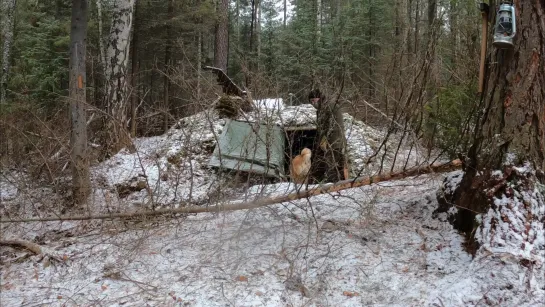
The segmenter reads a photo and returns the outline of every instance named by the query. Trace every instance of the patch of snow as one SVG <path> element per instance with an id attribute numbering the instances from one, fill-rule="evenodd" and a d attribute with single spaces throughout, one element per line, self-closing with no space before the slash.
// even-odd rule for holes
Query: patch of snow
<path id="1" fill-rule="evenodd" d="M 264 98 L 266 99 L 262 99 L 254 100 L 254 104 L 259 108 L 269 109 L 281 111 L 284 109 L 284 105 L 283 100 L 282 98 Z"/>
<path id="2" fill-rule="evenodd" d="M 164 135 L 144 138 L 134 139 L 135 151 L 131 152 L 127 149 L 122 150 L 111 158 L 92 168 L 93 177 L 111 187 L 122 185 L 135 187 L 140 182 L 146 187 L 137 192 L 131 194 L 124 202 L 139 205 L 152 202 L 160 205 L 177 206 L 184 202 L 198 202 L 204 200 L 212 187 L 219 184 L 219 179 L 207 167 L 209 157 L 223 129 L 224 120 L 219 119 L 217 114 L 212 111 L 204 111 L 192 116 L 183 118 Z M 95 196 L 100 198 L 100 194 Z"/>
<path id="3" fill-rule="evenodd" d="M 500 170 L 493 170 L 491 174 L 492 178 L 499 179 L 503 177 L 503 172 Z"/>
<path id="4" fill-rule="evenodd" d="M 0 202 L 12 200 L 16 198 L 18 194 L 19 190 L 16 184 L 12 182 L 3 176 L 0 176 Z"/>
<path id="5" fill-rule="evenodd" d="M 543 220 L 545 220 L 545 201 L 543 195 L 535 188 L 534 192 L 520 191 L 513 196 L 502 195 L 500 198 L 494 197 L 494 206 L 488 210 L 488 212 L 481 217 L 482 223 L 477 232 L 476 237 L 485 249 L 492 250 L 499 253 L 508 253 L 524 259 L 528 259 L 532 261 L 545 258 L 545 244 L 544 240 L 545 234 Z"/>
<path id="6" fill-rule="evenodd" d="M 491 289 L 502 290 L 508 293 L 502 295 L 494 290 L 487 298 L 489 303 L 493 305 L 505 303 L 512 294 L 519 292 L 532 293 L 536 298 L 514 299 L 510 305 L 518 305 L 522 304 L 530 306 L 538 302 L 545 303 L 545 226 L 543 222 L 545 218 L 545 199 L 541 183 L 536 182 L 534 187 L 525 181 L 528 175 L 533 173 L 530 167 L 528 165 L 514 170 L 519 178 L 514 181 L 506 182 L 507 186 L 500 188 L 500 194 L 493 197 L 493 206 L 485 213 L 478 215 L 477 220 L 480 224 L 476 231 L 475 236 L 481 246 L 475 255 L 479 262 L 486 263 L 490 270 L 489 276 L 480 277 L 493 279 L 496 283 Z"/>
<path id="7" fill-rule="evenodd" d="M 449 195 L 455 192 L 463 178 L 464 173 L 462 170 L 458 170 L 448 174 L 445 180 L 445 194 L 449 194 Z"/>
<path id="8" fill-rule="evenodd" d="M 237 119 L 239 120 L 253 122 L 265 122 L 273 125 L 286 126 L 316 126 L 316 110 L 311 104 L 302 104 L 304 105 L 292 106 L 285 106 L 280 109 L 267 107 L 262 105 L 257 105 L 257 108 L 249 113 L 240 115 Z"/>

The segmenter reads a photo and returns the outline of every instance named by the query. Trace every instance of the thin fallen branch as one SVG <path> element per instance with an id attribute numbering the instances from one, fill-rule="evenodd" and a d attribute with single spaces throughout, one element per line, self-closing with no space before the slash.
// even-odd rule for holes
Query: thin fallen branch
<path id="1" fill-rule="evenodd" d="M 62 263 L 62 258 L 53 251 L 46 247 L 43 247 L 37 244 L 30 241 L 19 239 L 8 239 L 6 240 L 0 240 L 0 246 L 9 246 L 21 248 L 28 250 L 36 255 L 40 256 L 39 262 L 40 261 L 44 260 L 44 265 L 49 266 L 53 261 L 57 263 Z"/>
<path id="2" fill-rule="evenodd" d="M 0 246 L 9 246 L 23 248 L 30 251 L 35 254 L 40 255 L 44 254 L 44 253 L 41 246 L 35 243 L 29 241 L 18 239 L 14 239 L 10 240 L 0 240 Z"/>
<path id="3" fill-rule="evenodd" d="M 179 214 L 232 211 L 257 208 L 279 203 L 330 193 L 352 188 L 364 186 L 379 182 L 402 179 L 407 177 L 425 174 L 446 172 L 455 170 L 461 168 L 461 161 L 457 159 L 443 164 L 437 163 L 430 165 L 421 166 L 412 168 L 406 171 L 381 175 L 365 177 L 359 177 L 323 185 L 307 190 L 279 196 L 264 198 L 248 202 L 210 206 L 192 206 L 173 209 L 160 209 L 152 211 L 95 215 L 66 216 L 20 219 L 1 219 L 0 223 L 15 223 L 76 220 L 85 220 L 147 217 L 174 214 Z"/>

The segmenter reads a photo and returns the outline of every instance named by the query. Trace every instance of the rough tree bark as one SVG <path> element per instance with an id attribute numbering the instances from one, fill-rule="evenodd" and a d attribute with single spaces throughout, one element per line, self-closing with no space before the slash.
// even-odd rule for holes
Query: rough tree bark
<path id="1" fill-rule="evenodd" d="M 450 0 L 449 15 L 449 25 L 451 45 L 450 47 L 452 51 L 451 62 L 452 67 L 456 67 L 457 53 L 457 48 L 459 39 L 458 38 L 458 9 L 457 0 Z"/>
<path id="2" fill-rule="evenodd" d="M 514 50 L 498 50 L 493 48 L 488 62 L 490 66 L 486 86 L 481 101 L 481 113 L 475 131 L 475 140 L 464 161 L 465 172 L 453 200 L 459 210 L 455 218 L 455 226 L 466 233 L 473 251 L 477 250 L 480 244 L 473 240 L 473 235 L 481 230 L 477 221 L 486 222 L 487 217 L 492 233 L 501 233 L 507 229 L 514 234 L 513 237 L 531 241 L 530 233 L 515 235 L 516 227 L 510 211 L 527 212 L 521 216 L 515 214 L 527 231 L 541 223 L 541 236 L 543 233 L 543 215 L 535 212 L 543 209 L 543 201 L 539 202 L 540 194 L 542 200 L 544 192 L 532 194 L 537 180 L 543 183 L 544 177 L 540 170 L 545 169 L 545 86 L 545 66 L 544 62 L 545 48 L 545 1 L 520 0 L 516 2 L 517 16 L 517 34 Z M 513 166 L 520 166 L 525 161 L 529 163 L 537 170 L 537 175 L 524 177 Z M 526 192 L 536 196 L 538 200 L 534 202 L 526 199 L 522 208 L 511 198 L 518 193 Z M 490 236 L 486 238 L 488 246 L 499 246 L 497 242 L 492 242 Z M 524 250 L 526 243 L 521 241 L 520 248 Z M 507 235 L 504 243 L 510 240 L 511 235 Z M 502 174 L 498 175 L 494 170 L 500 170 Z M 475 218 L 477 214 L 482 214 L 480 219 Z M 495 14 L 493 6 L 490 14 Z M 495 213 L 500 219 L 493 218 Z M 532 233 L 540 235 L 539 231 Z M 528 179 L 533 176 L 533 181 Z"/>
<path id="3" fill-rule="evenodd" d="M 248 59 L 248 64 L 249 70 L 246 74 L 245 79 L 246 87 L 249 88 L 252 82 L 252 78 L 251 74 L 255 71 L 255 59 L 253 58 L 255 53 L 254 49 L 256 44 L 256 32 L 257 14 L 257 10 L 258 0 L 251 0 L 251 16 L 250 29 L 249 50 L 251 55 Z"/>
<path id="4" fill-rule="evenodd" d="M 130 145 L 130 135 L 128 129 L 128 104 L 129 100 L 127 80 L 130 44 L 130 36 L 133 23 L 133 17 L 135 0 L 114 0 L 112 10 L 112 21 L 110 30 L 106 55 L 107 59 L 107 67 L 105 71 L 107 83 L 107 106 L 109 117 L 106 128 L 108 132 L 107 148 L 110 154 L 116 153 L 119 149 Z"/>
<path id="5" fill-rule="evenodd" d="M 80 204 L 84 204 L 90 192 L 89 165 L 87 147 L 87 132 L 85 102 L 86 100 L 86 51 L 87 19 L 88 7 L 87 0 L 72 0 L 72 12 L 70 42 L 70 57 L 69 61 L 70 71 L 69 91 L 71 123 L 71 157 L 73 196 L 75 203 Z"/>
<path id="6" fill-rule="evenodd" d="M 320 178 L 324 178 L 328 182 L 336 182 L 345 179 L 344 171 L 346 164 L 346 142 L 344 124 L 341 109 L 337 101 L 329 100 L 323 95 L 318 103 L 316 124 L 317 130 L 317 141 L 313 149 L 313 153 L 311 175 L 313 181 L 317 182 L 321 181 Z"/>
<path id="7" fill-rule="evenodd" d="M 0 4 L 1 4 L 0 14 L 2 17 L 1 26 L 2 24 L 2 38 L 3 42 L 2 57 L 2 71 L 0 81 L 0 103 L 5 103 L 7 96 L 6 97 L 7 89 L 8 79 L 10 67 L 10 59 L 12 43 L 13 43 L 14 27 L 16 0 L 1 0 Z"/>
<path id="8" fill-rule="evenodd" d="M 220 0 L 220 6 L 218 9 L 218 22 L 216 26 L 215 41 L 214 66 L 221 69 L 227 74 L 228 54 L 228 18 L 229 0 Z"/>
<path id="9" fill-rule="evenodd" d="M 105 1 L 103 0 L 96 0 L 97 11 L 98 19 L 98 30 L 99 40 L 100 60 L 102 67 L 103 70 L 105 70 L 107 66 L 106 63 L 106 59 L 104 43 L 103 30 L 103 22 L 102 5 L 103 7 L 102 1 Z"/>
<path id="10" fill-rule="evenodd" d="M 173 43 L 172 34 L 172 25 L 171 25 L 174 13 L 173 0 L 169 0 L 168 7 L 167 11 L 168 17 L 166 28 L 166 34 L 167 38 L 165 46 L 164 73 L 164 80 L 163 84 L 164 88 L 163 99 L 163 105 L 162 109 L 163 113 L 163 132 L 166 133 L 169 127 L 169 110 L 170 104 L 169 100 L 170 96 L 170 80 L 169 78 L 171 65 L 172 51 L 171 51 Z"/>
<path id="11" fill-rule="evenodd" d="M 429 50 L 429 56 L 426 60 L 431 62 L 430 65 L 430 76 L 428 85 L 426 90 L 427 94 L 427 103 L 431 103 L 435 94 L 435 90 L 437 87 L 439 78 L 438 76 L 436 56 L 434 47 Z M 428 22 L 426 32 L 426 48 L 429 48 L 431 45 L 436 43 L 432 41 L 434 37 L 434 32 L 438 30 L 436 23 L 437 7 L 437 0 L 428 0 L 428 6 L 427 10 L 428 18 Z"/>

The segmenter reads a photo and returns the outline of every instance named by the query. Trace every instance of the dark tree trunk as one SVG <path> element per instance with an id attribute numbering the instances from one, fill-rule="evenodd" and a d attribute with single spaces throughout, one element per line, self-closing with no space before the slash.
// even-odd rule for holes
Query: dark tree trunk
<path id="1" fill-rule="evenodd" d="M 218 22 L 216 26 L 215 41 L 214 66 L 221 69 L 227 74 L 228 56 L 228 18 L 229 0 L 220 0 L 220 6 L 218 9 Z"/>
<path id="2" fill-rule="evenodd" d="M 449 24 L 451 44 L 451 48 L 452 52 L 451 61 L 453 69 L 456 67 L 457 50 L 458 42 L 458 11 L 457 0 L 450 0 L 449 17 L 450 20 Z"/>
<path id="3" fill-rule="evenodd" d="M 88 10 L 87 0 L 72 0 L 72 14 L 70 40 L 70 57 L 69 61 L 70 71 L 69 91 L 71 122 L 71 158 L 73 191 L 74 201 L 78 204 L 84 204 L 90 192 L 89 168 L 87 145 L 86 110 L 85 104 L 86 100 L 86 51 L 87 17 Z"/>
<path id="4" fill-rule="evenodd" d="M 414 52 L 413 34 L 414 28 L 414 24 L 412 16 L 413 12 L 413 0 L 407 0 L 407 7 L 406 5 L 407 13 L 407 19 L 408 23 L 407 32 L 406 38 L 407 37 L 406 41 L 408 60 L 412 59 L 412 56 Z"/>
<path id="5" fill-rule="evenodd" d="M 435 94 L 435 90 L 437 87 L 439 78 L 438 77 L 437 66 L 436 68 L 435 49 L 436 41 L 432 41 L 434 38 L 434 32 L 439 30 L 436 24 L 437 0 L 428 0 L 428 20 L 426 36 L 426 40 L 425 40 L 429 55 L 426 60 L 430 62 L 430 77 L 428 81 L 429 82 L 426 90 L 427 94 L 427 104 L 431 103 Z"/>
<path id="6" fill-rule="evenodd" d="M 488 77 L 479 109 L 483 110 L 475 130 L 475 140 L 464 162 L 465 174 L 454 196 L 454 200 L 459 211 L 456 217 L 456 226 L 467 234 L 470 243 L 475 243 L 472 237 L 478 225 L 475 220 L 476 214 L 490 215 L 491 212 L 501 212 L 502 219 L 492 222 L 493 231 L 497 231 L 502 223 L 512 223 L 504 214 L 517 204 L 494 204 L 493 199 L 505 196 L 509 197 L 513 195 L 513 186 L 524 181 L 510 165 L 520 165 L 526 160 L 535 168 L 543 170 L 545 166 L 545 68 L 543 57 L 545 53 L 545 2 L 522 0 L 517 3 L 517 33 L 514 50 L 499 50 L 492 48 Z M 529 214 L 524 216 L 523 224 L 532 225 L 534 219 L 539 218 L 527 207 Z M 495 170 L 503 170 L 503 180 L 491 172 Z M 532 190 L 532 184 L 523 187 Z M 494 6 L 490 12 L 494 15 Z"/>
<path id="7" fill-rule="evenodd" d="M 317 141 L 313 150 L 312 165 L 312 173 L 313 181 L 320 182 L 322 178 L 328 182 L 336 182 L 345 179 L 345 173 L 346 163 L 345 156 L 346 142 L 344 124 L 341 110 L 339 105 L 334 101 L 328 101 L 325 99 L 321 99 L 317 107 Z"/>
<path id="8" fill-rule="evenodd" d="M 416 1 L 415 14 L 415 21 L 414 26 L 415 24 L 414 35 L 414 50 L 415 54 L 417 54 L 419 50 L 419 33 L 420 13 L 420 0 L 414 0 Z"/>
<path id="9" fill-rule="evenodd" d="M 249 68 L 246 74 L 245 79 L 246 87 L 250 87 L 252 80 L 251 74 L 255 71 L 254 58 L 254 50 L 256 43 L 256 32 L 257 14 L 257 10 L 258 0 L 251 0 L 251 10 L 252 14 L 251 15 L 250 32 L 249 47 L 250 55 L 247 59 L 247 64 Z"/>
<path id="10" fill-rule="evenodd" d="M 163 131 L 165 134 L 168 130 L 169 124 L 169 112 L 170 104 L 169 100 L 170 92 L 170 71 L 172 52 L 171 50 L 172 46 L 172 26 L 171 24 L 173 16 L 174 10 L 173 4 L 173 0 L 169 0 L 168 7 L 168 18 L 166 28 L 166 34 L 167 38 L 165 46 L 164 73 L 164 80 L 163 87 L 164 85 L 163 98 L 163 110 L 164 114 L 163 119 Z"/>
<path id="11" fill-rule="evenodd" d="M 284 0 L 283 3 L 283 23 L 284 29 L 287 25 L 287 0 Z"/>
<path id="12" fill-rule="evenodd" d="M 375 19 L 376 19 L 374 7 L 374 2 L 371 0 L 369 0 L 368 16 L 369 24 L 367 36 L 368 40 L 368 57 L 369 55 L 368 62 L 368 89 L 367 94 L 369 99 L 372 100 L 375 98 L 375 78 L 374 74 L 375 52 L 375 44 L 374 40 L 375 38 L 376 24 Z"/>
<path id="13" fill-rule="evenodd" d="M 428 22 L 427 37 L 426 37 L 428 44 L 431 39 L 434 28 L 434 25 L 436 17 L 437 7 L 437 0 L 428 0 Z"/>

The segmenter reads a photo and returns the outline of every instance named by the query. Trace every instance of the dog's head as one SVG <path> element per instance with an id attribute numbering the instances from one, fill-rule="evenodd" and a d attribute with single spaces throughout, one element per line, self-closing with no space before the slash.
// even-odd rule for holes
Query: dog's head
<path id="1" fill-rule="evenodd" d="M 311 150 L 307 148 L 305 148 L 301 151 L 301 155 L 304 156 L 308 156 L 308 158 L 310 158 L 312 153 L 311 154 Z"/>

